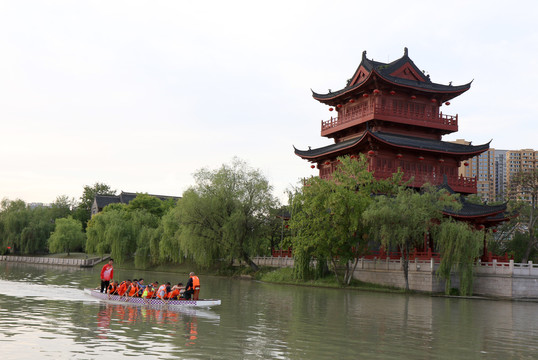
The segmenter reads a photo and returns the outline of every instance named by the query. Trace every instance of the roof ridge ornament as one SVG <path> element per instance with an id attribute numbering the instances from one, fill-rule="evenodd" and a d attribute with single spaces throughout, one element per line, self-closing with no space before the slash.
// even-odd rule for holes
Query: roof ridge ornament
<path id="1" fill-rule="evenodd" d="M 404 56 L 408 56 L 408 48 L 406 47 L 404 47 Z"/>

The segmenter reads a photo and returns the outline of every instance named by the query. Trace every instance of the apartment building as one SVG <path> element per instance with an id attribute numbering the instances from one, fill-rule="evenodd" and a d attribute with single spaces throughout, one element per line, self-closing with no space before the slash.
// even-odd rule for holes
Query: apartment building
<path id="1" fill-rule="evenodd" d="M 503 201 L 516 198 L 530 201 L 529 196 L 509 184 L 514 175 L 522 171 L 530 171 L 538 168 L 538 152 L 532 149 L 510 150 L 505 150 L 490 148 L 489 150 L 460 164 L 459 170 L 459 174 L 468 177 L 476 177 L 477 181 L 477 194 L 484 202 Z M 462 139 L 458 139 L 453 143 L 468 144 L 470 143 Z"/>
<path id="2" fill-rule="evenodd" d="M 508 190 L 507 195 L 508 193 L 510 199 L 516 199 L 530 201 L 530 196 L 521 189 L 515 187 L 515 185 L 510 183 L 516 173 L 530 171 L 537 169 L 538 152 L 533 149 L 524 149 L 520 150 L 508 150 L 506 153 L 506 186 Z"/>

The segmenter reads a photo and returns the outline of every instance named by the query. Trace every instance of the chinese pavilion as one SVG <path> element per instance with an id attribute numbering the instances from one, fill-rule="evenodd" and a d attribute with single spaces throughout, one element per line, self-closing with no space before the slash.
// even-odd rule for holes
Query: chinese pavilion
<path id="1" fill-rule="evenodd" d="M 441 110 L 443 105 L 448 106 L 451 100 L 470 89 L 471 83 L 460 85 L 443 85 L 432 82 L 429 76 L 419 69 L 409 57 L 406 47 L 403 57 L 387 64 L 368 59 L 364 50 L 360 64 L 343 89 L 323 94 L 313 92 L 313 98 L 329 106 L 329 111 L 335 111 L 337 116 L 321 122 L 321 136 L 334 139 L 334 144 L 315 149 L 301 150 L 295 149 L 295 154 L 312 163 L 312 168 L 318 168 L 320 178 L 328 179 L 336 168 L 338 156 L 365 154 L 368 158 L 368 167 L 376 179 L 384 179 L 401 169 L 404 181 L 412 180 L 409 186 L 418 188 L 427 183 L 444 187 L 461 194 L 477 193 L 476 178 L 458 176 L 458 167 L 469 159 L 489 150 L 489 143 L 478 145 L 465 145 L 442 141 L 442 136 L 458 131 L 458 115 L 446 115 Z M 452 217 L 472 223 L 479 229 L 485 229 L 506 220 L 504 213 L 506 205 L 494 206 L 470 204 L 463 199 L 463 208 L 457 213 L 446 212 Z"/>

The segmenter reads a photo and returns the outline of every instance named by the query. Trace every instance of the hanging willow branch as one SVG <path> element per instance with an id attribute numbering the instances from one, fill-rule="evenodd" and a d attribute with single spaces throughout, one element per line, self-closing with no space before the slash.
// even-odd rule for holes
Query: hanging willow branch
<path id="1" fill-rule="evenodd" d="M 445 280 L 445 292 L 449 294 L 451 286 L 451 274 L 453 270 L 458 273 L 460 281 L 460 295 L 472 295 L 473 277 L 473 268 L 475 260 L 479 256 L 482 242 L 481 240 L 482 232 L 472 230 L 468 224 L 451 220 L 446 220 L 438 228 L 438 232 L 436 238 L 437 245 L 441 254 L 441 262 L 436 274 Z"/>

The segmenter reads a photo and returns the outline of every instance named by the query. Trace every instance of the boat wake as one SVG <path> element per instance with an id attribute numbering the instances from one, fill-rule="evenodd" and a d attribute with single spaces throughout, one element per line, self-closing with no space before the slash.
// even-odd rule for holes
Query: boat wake
<path id="1" fill-rule="evenodd" d="M 100 300 L 86 296 L 84 290 L 66 286 L 37 284 L 11 281 L 5 280 L 0 280 L 0 295 L 10 296 L 20 298 L 31 298 L 41 300 L 54 300 L 75 301 L 79 301 L 95 303 Z"/>

